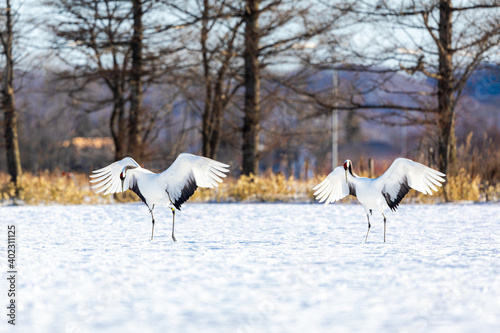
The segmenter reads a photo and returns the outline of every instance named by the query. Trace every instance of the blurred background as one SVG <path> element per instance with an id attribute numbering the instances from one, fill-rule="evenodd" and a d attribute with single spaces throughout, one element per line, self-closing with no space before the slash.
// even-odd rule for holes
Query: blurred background
<path id="1" fill-rule="evenodd" d="M 191 0 L 184 1 L 157 0 L 101 1 L 79 0 L 16 1 L 2 0 L 0 4 L 2 123 L 0 129 L 0 171 L 4 174 L 3 181 L 15 183 L 22 174 L 39 174 L 43 172 L 87 173 L 126 156 L 131 156 L 144 166 L 162 172 L 182 151 L 203 155 L 231 164 L 232 176 L 277 174 L 304 180 L 324 175 L 348 158 L 353 160 L 356 172 L 374 176 L 383 172 L 395 157 L 403 156 L 427 164 L 452 176 L 460 175 L 483 186 L 497 186 L 500 176 L 500 4 L 493 0 L 462 1 L 452 0 L 419 1 Z"/>

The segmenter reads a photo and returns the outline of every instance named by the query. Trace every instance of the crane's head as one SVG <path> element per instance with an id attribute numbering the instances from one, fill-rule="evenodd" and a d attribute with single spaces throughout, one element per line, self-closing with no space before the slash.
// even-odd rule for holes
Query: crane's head
<path id="1" fill-rule="evenodd" d="M 122 188 L 122 192 L 124 192 L 124 183 L 127 175 L 127 171 L 130 169 L 134 169 L 136 168 L 135 166 L 127 165 L 122 170 L 119 176 L 121 181 Z M 127 188 L 128 190 L 128 185 Z"/>
<path id="2" fill-rule="evenodd" d="M 343 167 L 344 167 L 346 178 L 346 183 L 347 181 L 347 175 L 348 171 L 352 176 L 352 164 L 351 160 L 347 159 L 344 163 Z"/>
<path id="3" fill-rule="evenodd" d="M 124 190 L 124 183 L 126 171 L 126 168 L 123 168 L 122 172 L 120 174 L 121 185 L 122 193 Z"/>

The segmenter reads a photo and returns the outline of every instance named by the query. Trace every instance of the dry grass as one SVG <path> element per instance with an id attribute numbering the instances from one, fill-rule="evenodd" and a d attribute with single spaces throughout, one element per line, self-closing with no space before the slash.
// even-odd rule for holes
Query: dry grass
<path id="1" fill-rule="evenodd" d="M 97 203 L 100 201 L 98 196 L 91 192 L 89 188 L 85 188 L 79 184 L 76 176 L 60 175 L 51 174 L 45 172 L 38 175 L 24 174 L 18 179 L 18 196 L 15 195 L 16 191 L 15 186 L 7 180 L 9 180 L 8 175 L 2 174 L 0 177 L 0 197 L 4 200 L 12 200 L 15 202 L 23 202 L 27 204 L 49 204 L 53 203 L 64 204 Z"/>
<path id="2" fill-rule="evenodd" d="M 25 173 L 18 179 L 18 196 L 15 195 L 16 190 L 13 184 L 9 182 L 10 177 L 6 174 L 0 173 L 0 200 L 5 203 L 34 205 L 45 204 L 98 204 L 107 203 L 115 201 L 130 201 L 135 200 L 135 194 L 129 193 L 125 196 L 119 195 L 114 198 L 113 196 L 104 196 L 94 193 L 90 188 L 88 181 L 88 176 L 84 174 L 63 173 L 55 171 L 51 173 L 47 172 L 42 172 L 36 175 Z"/>
<path id="3" fill-rule="evenodd" d="M 482 144 L 471 145 L 473 134 L 469 134 L 465 143 L 458 150 L 458 174 L 447 178 L 446 185 L 431 197 L 415 191 L 410 191 L 403 201 L 407 203 L 430 203 L 450 201 L 456 202 L 465 201 L 479 202 L 490 201 L 500 202 L 500 151 L 491 139 L 483 137 Z M 114 202 L 124 202 L 139 201 L 138 197 L 130 191 L 122 194 L 104 196 L 91 191 L 88 181 L 88 175 L 67 173 L 56 172 L 42 172 L 37 175 L 25 174 L 19 179 L 19 192 L 17 198 L 15 188 L 9 181 L 9 175 L 0 173 L 0 204 L 27 204 L 31 205 L 44 204 L 98 204 Z M 286 177 L 282 174 L 271 174 L 267 176 L 242 176 L 237 179 L 229 177 L 216 189 L 198 189 L 190 200 L 196 202 L 313 202 L 314 198 L 312 188 L 320 182 L 326 175 L 307 180 L 300 180 Z M 354 198 L 348 197 L 342 202 L 352 202 Z M 367 172 L 361 172 L 359 176 L 367 176 Z"/>
<path id="4" fill-rule="evenodd" d="M 246 176 L 242 176 L 238 179 L 230 178 L 224 181 L 218 188 L 212 189 L 198 189 L 191 200 L 202 202 L 212 201 L 219 202 L 309 202 L 314 200 L 311 189 L 321 181 L 319 179 L 301 180 L 295 180 L 293 177 L 287 178 L 282 174 L 272 174 L 267 177 L 258 177 L 254 175 Z"/>
<path id="5" fill-rule="evenodd" d="M 139 201 L 138 197 L 130 191 L 125 194 L 109 195 L 105 196 L 91 192 L 86 174 L 68 175 L 55 172 L 51 173 L 42 173 L 38 175 L 24 174 L 19 181 L 19 197 L 15 199 L 15 188 L 9 181 L 8 175 L 0 173 L 0 200 L 5 204 L 27 204 L 31 205 L 46 204 L 101 204 L 115 202 L 126 202 Z M 312 188 L 321 181 L 323 177 L 306 180 L 299 180 L 292 178 L 287 178 L 281 174 L 277 174 L 266 177 L 243 176 L 238 179 L 228 178 L 218 188 L 210 189 L 199 188 L 189 201 L 196 202 L 313 202 L 314 198 Z M 456 177 L 448 177 L 445 188 L 449 201 L 471 201 L 475 202 L 490 201 L 500 201 L 500 184 L 492 184 L 482 181 L 479 175 L 471 176 L 462 168 Z M 444 190 L 440 189 L 434 196 L 427 196 L 415 191 L 410 191 L 403 201 L 409 203 L 432 203 L 445 201 Z M 347 197 L 342 202 L 352 202 L 353 198 Z"/>

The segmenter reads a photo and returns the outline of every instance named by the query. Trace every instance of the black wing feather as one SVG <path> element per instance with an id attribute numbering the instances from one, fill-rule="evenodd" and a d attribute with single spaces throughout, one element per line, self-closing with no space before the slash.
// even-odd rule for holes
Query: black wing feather
<path id="1" fill-rule="evenodd" d="M 142 194 L 137 183 L 137 179 L 133 176 L 132 175 L 130 182 L 130 187 L 129 185 L 130 190 L 131 190 L 138 195 L 143 202 L 147 205 L 146 199 L 145 198 Z"/>
<path id="2" fill-rule="evenodd" d="M 356 189 L 354 184 L 349 182 L 348 181 L 349 192 L 350 192 L 349 194 L 355 197 L 356 197 Z"/>
<path id="3" fill-rule="evenodd" d="M 190 177 L 184 186 L 181 192 L 181 196 L 174 201 L 173 204 L 176 209 L 180 210 L 181 205 L 189 199 L 194 193 L 197 188 L 196 182 L 194 178 L 195 177 Z"/>
<path id="4" fill-rule="evenodd" d="M 390 195 L 386 192 L 384 187 L 384 189 L 383 194 L 389 207 L 392 211 L 396 211 L 397 208 L 400 203 L 404 197 L 409 191 L 410 189 L 407 178 L 405 177 L 400 185 L 400 189 L 395 199 L 391 200 L 391 199 Z"/>

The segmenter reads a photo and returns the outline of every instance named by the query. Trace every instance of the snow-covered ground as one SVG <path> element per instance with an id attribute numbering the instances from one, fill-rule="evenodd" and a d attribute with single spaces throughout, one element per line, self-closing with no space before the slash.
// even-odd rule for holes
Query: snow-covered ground
<path id="1" fill-rule="evenodd" d="M 374 332 L 500 332 L 500 205 L 493 204 L 402 205 L 396 214 L 388 213 L 387 243 L 383 244 L 383 223 L 380 215 L 374 214 L 369 240 L 363 243 L 368 224 L 361 205 L 277 204 L 187 204 L 176 216 L 176 244 L 171 240 L 171 211 L 165 207 L 155 208 L 156 225 L 154 242 L 150 242 L 151 222 L 147 207 L 140 203 L 92 206 L 0 207 L 0 217 L 2 224 L 1 265 L 3 281 L 0 285 L 2 300 L 1 332 L 15 332 L 7 323 L 7 282 L 6 225 L 17 224 L 18 307 L 16 332 Z"/>

